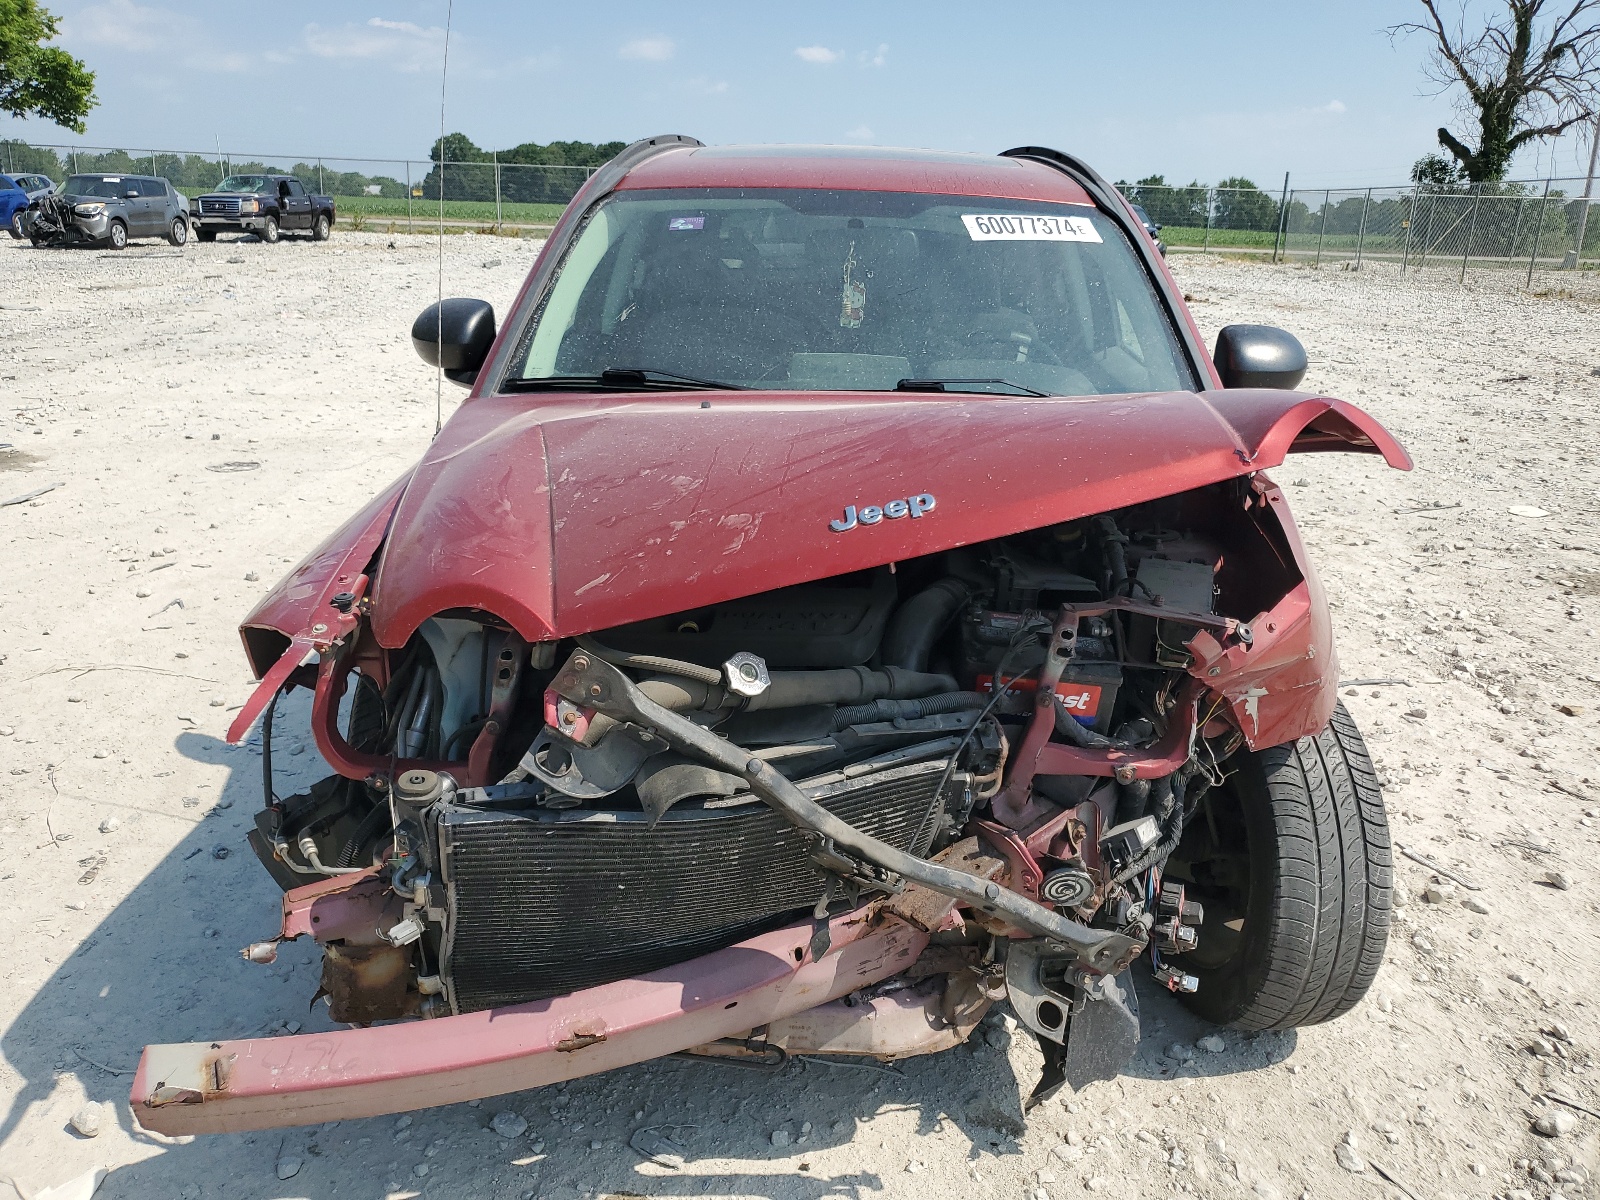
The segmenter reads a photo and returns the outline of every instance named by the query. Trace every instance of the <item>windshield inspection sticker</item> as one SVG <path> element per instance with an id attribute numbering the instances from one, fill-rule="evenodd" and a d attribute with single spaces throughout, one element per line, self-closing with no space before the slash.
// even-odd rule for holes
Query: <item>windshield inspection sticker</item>
<path id="1" fill-rule="evenodd" d="M 705 222 L 704 216 L 670 217 L 668 227 L 669 231 L 703 230 Z"/>
<path id="2" fill-rule="evenodd" d="M 1103 239 L 1087 217 L 1061 217 L 1032 214 L 966 214 L 961 217 L 972 241 L 1002 240 L 1027 241 L 1033 240 L 1101 243 Z"/>

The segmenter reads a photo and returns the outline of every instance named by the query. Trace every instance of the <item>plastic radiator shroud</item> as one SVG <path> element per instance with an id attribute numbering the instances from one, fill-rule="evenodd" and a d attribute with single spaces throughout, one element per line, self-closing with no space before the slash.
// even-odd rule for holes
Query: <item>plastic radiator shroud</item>
<path id="1" fill-rule="evenodd" d="M 828 877 L 811 862 L 803 835 L 758 798 L 743 794 L 697 808 L 681 805 L 669 811 L 653 829 L 643 812 L 576 810 L 493 811 L 459 806 L 442 808 L 435 819 L 448 904 L 444 965 L 457 1011 L 465 1012 L 541 999 L 645 973 L 733 944 L 818 901 L 828 888 Z M 949 759 L 942 758 L 846 779 L 799 786 L 820 805 L 869 834 L 908 852 L 924 855 L 940 822 L 936 791 Z"/>

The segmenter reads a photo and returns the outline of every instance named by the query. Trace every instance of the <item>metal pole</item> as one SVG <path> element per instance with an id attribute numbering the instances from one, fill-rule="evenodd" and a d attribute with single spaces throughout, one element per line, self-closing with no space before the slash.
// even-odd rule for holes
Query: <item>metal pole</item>
<path id="1" fill-rule="evenodd" d="M 1319 238 L 1315 262 L 1319 266 L 1321 257 L 1326 228 L 1329 206 L 1331 198 L 1331 189 L 1325 191 L 1325 199 L 1322 208 L 1322 219 L 1319 231 Z"/>
<path id="2" fill-rule="evenodd" d="M 1283 188 L 1278 225 L 1276 233 L 1272 262 L 1279 262 L 1279 249 L 1286 241 L 1287 207 L 1289 192 L 1289 185 L 1290 173 L 1286 172 Z"/>
<path id="3" fill-rule="evenodd" d="M 1547 178 L 1536 224 L 1536 232 L 1533 239 L 1533 245 L 1530 255 L 1526 287 L 1530 291 L 1540 242 L 1542 235 L 1542 227 L 1551 184 L 1551 179 Z"/>
<path id="4" fill-rule="evenodd" d="M 1357 252 L 1355 262 L 1355 269 L 1359 271 L 1362 259 L 1365 229 L 1372 191 L 1370 186 L 1366 192 L 1358 228 Z"/>
<path id="5" fill-rule="evenodd" d="M 406 185 L 406 194 L 408 209 L 408 233 L 414 232 L 412 187 L 409 159 L 405 162 Z"/>
<path id="6" fill-rule="evenodd" d="M 1459 283 L 1464 285 L 1465 276 L 1469 256 L 1475 233 L 1476 222 L 1481 196 L 1482 183 L 1474 185 L 1474 198 L 1469 220 L 1469 226 L 1464 245 Z"/>
<path id="7" fill-rule="evenodd" d="M 493 155 L 494 169 L 495 195 L 496 211 L 496 229 L 497 233 L 503 232 L 503 220 L 500 166 L 498 162 L 497 150 Z"/>
<path id="8" fill-rule="evenodd" d="M 1591 152 L 1586 180 L 1582 198 L 1583 204 L 1580 214 L 1574 254 L 1573 269 L 1577 269 L 1581 262 L 1597 165 L 1600 161 L 1600 116 L 1597 116 L 1594 129 L 1591 135 Z"/>
<path id="9" fill-rule="evenodd" d="M 1417 191 L 1414 187 L 1411 198 L 1410 212 L 1404 223 L 1406 234 L 1402 263 L 1402 274 L 1403 276 L 1409 264 L 1409 251 L 1416 214 Z"/>
<path id="10" fill-rule="evenodd" d="M 1208 253 L 1212 221 L 1212 210 L 1216 189 L 1208 188 L 1206 193 L 1205 208 L 1205 229 L 1203 245 L 1203 251 Z"/>
<path id="11" fill-rule="evenodd" d="M 1511 237 L 1506 262 L 1509 267 L 1516 253 L 1515 241 L 1520 232 L 1520 225 L 1526 201 L 1526 197 L 1519 197 L 1513 232 Z"/>
<path id="12" fill-rule="evenodd" d="M 323 164 L 319 157 L 317 166 L 318 172 L 318 190 L 319 194 L 327 195 L 326 190 L 323 173 Z"/>

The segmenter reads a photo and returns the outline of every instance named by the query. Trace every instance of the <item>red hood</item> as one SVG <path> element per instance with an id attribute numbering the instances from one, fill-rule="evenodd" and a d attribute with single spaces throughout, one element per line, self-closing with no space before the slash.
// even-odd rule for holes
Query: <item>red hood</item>
<path id="1" fill-rule="evenodd" d="M 486 397 L 464 404 L 419 464 L 393 516 L 374 586 L 373 628 L 380 644 L 398 648 L 426 617 L 451 609 L 485 610 L 507 620 L 529 641 L 550 640 L 933 552 L 1141 502 L 1277 465 L 1291 448 L 1380 452 L 1393 466 L 1410 467 L 1404 451 L 1373 419 L 1340 401 L 1281 391 L 1232 390 L 1072 399 L 868 394 L 716 393 L 562 398 Z M 834 532 L 848 505 L 860 509 L 933 496 L 931 510 Z"/>

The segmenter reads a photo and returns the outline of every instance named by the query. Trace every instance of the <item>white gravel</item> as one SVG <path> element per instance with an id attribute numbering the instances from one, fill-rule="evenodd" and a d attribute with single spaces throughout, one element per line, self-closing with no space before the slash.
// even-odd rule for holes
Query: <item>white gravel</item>
<path id="1" fill-rule="evenodd" d="M 0 1165 L 30 1193 L 109 1165 L 100 1200 L 147 1197 L 716 1195 L 776 1197 L 1072 1194 L 1381 1197 L 1385 1172 L 1420 1196 L 1589 1195 L 1600 1121 L 1531 1098 L 1549 1092 L 1597 1110 L 1599 702 L 1600 307 L 1433 278 L 1180 257 L 1174 265 L 1208 339 L 1226 322 L 1278 323 L 1300 334 L 1314 359 L 1306 385 L 1363 404 L 1408 444 L 1419 468 L 1407 476 L 1366 455 L 1304 455 L 1274 473 L 1288 489 L 1335 608 L 1345 681 L 1344 697 L 1379 759 L 1396 839 L 1483 889 L 1423 905 L 1431 870 L 1397 858 L 1397 928 L 1372 998 L 1340 1023 L 1287 1034 L 1227 1034 L 1220 1050 L 1178 1004 L 1144 987 L 1145 1044 L 1121 1078 L 1019 1117 L 1042 1060 L 1027 1038 L 1000 1021 L 964 1049 L 885 1070 L 793 1063 L 777 1078 L 671 1060 L 476 1106 L 180 1144 L 134 1131 L 124 1099 L 143 1043 L 327 1028 L 311 950 L 289 945 L 270 967 L 241 962 L 236 949 L 273 932 L 276 892 L 242 842 L 260 792 L 257 755 L 220 740 L 250 684 L 234 625 L 262 589 L 416 457 L 434 430 L 434 379 L 408 347 L 409 322 L 434 296 L 435 246 L 422 237 L 337 233 L 334 241 L 38 252 L 0 238 L 0 443 L 0 500 L 61 483 L 0 517 L 0 873 L 10 903 L 0 942 Z M 446 293 L 483 296 L 503 314 L 532 261 L 535 243 L 465 236 L 447 241 Z M 321 767 L 292 710 L 281 721 L 280 793 L 315 779 Z M 682 1168 L 647 1161 L 628 1144 L 646 1126 L 684 1148 Z M 88 1101 L 111 1101 L 98 1139 L 74 1135 L 70 1118 Z M 1548 1056 L 1525 1047 L 1559 1025 Z"/>

